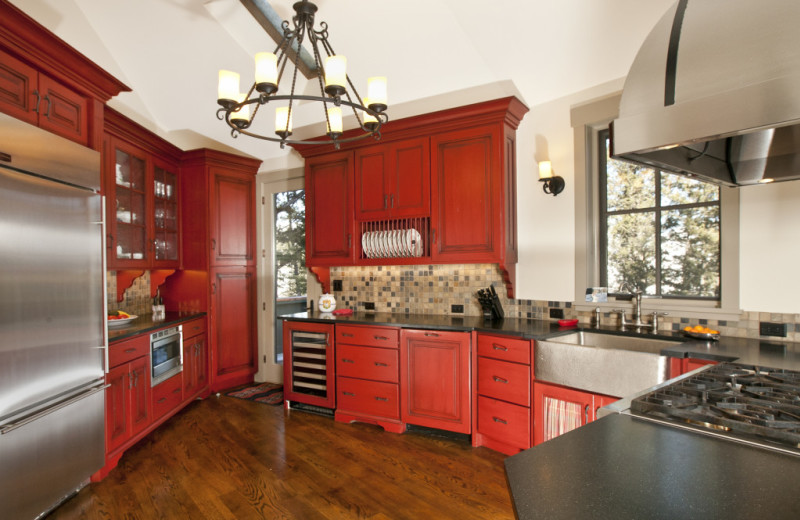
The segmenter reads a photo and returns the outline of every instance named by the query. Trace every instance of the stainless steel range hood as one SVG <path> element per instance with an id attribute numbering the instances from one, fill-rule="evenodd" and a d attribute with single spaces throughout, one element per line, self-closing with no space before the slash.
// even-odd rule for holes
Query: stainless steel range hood
<path id="1" fill-rule="evenodd" d="M 731 186 L 800 179 L 800 4 L 796 0 L 680 0 L 668 10 L 651 32 L 638 52 L 625 83 L 618 118 L 612 125 L 612 155 L 618 158 Z"/>

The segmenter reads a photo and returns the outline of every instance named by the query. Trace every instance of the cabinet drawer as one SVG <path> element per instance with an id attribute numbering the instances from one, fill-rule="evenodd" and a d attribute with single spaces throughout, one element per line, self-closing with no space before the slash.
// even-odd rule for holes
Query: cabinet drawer
<path id="1" fill-rule="evenodd" d="M 177 407 L 182 401 L 182 376 L 178 374 L 157 385 L 152 388 L 152 408 L 154 420 Z"/>
<path id="2" fill-rule="evenodd" d="M 336 354 L 336 365 L 337 375 L 394 383 L 398 383 L 398 350 L 348 345 L 337 345 Z"/>
<path id="3" fill-rule="evenodd" d="M 530 366 L 506 362 L 488 358 L 478 357 L 478 394 L 530 407 L 530 389 L 531 381 Z"/>
<path id="4" fill-rule="evenodd" d="M 348 325 L 336 325 L 336 340 L 337 346 L 342 343 L 375 347 L 394 348 L 398 348 L 399 342 L 399 329 L 386 327 L 364 327 Z"/>
<path id="5" fill-rule="evenodd" d="M 530 429 L 531 421 L 529 408 L 482 396 L 478 396 L 478 431 L 482 434 L 510 445 L 524 449 L 530 448 Z"/>
<path id="6" fill-rule="evenodd" d="M 197 318 L 182 324 L 182 332 L 184 340 L 206 332 L 206 322 L 205 318 Z"/>
<path id="7" fill-rule="evenodd" d="M 479 334 L 478 337 L 478 355 L 506 361 L 526 364 L 530 364 L 531 356 L 531 341 L 507 337 Z"/>
<path id="8" fill-rule="evenodd" d="M 115 367 L 135 359 L 150 354 L 150 340 L 149 335 L 144 335 L 136 337 L 127 340 L 109 344 L 109 368 Z"/>
<path id="9" fill-rule="evenodd" d="M 368 381 L 339 376 L 337 380 L 337 410 L 359 413 L 393 419 L 399 419 L 399 398 L 398 385 L 391 383 Z"/>

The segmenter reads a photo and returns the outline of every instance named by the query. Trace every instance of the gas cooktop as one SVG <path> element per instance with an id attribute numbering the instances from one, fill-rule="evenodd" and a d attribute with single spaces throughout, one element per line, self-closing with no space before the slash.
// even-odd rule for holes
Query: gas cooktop
<path id="1" fill-rule="evenodd" d="M 697 374 L 633 399 L 630 411 L 635 416 L 653 421 L 692 429 L 731 440 L 800 455 L 800 372 L 733 363 L 722 363 Z"/>

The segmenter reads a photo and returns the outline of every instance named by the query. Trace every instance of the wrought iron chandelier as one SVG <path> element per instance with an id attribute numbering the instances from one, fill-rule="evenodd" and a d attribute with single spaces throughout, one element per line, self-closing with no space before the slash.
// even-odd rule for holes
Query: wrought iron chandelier
<path id="1" fill-rule="evenodd" d="M 317 6 L 306 0 L 293 4 L 296 15 L 292 18 L 293 28 L 287 20 L 282 21 L 283 37 L 273 53 L 262 52 L 255 55 L 255 80 L 246 95 L 239 92 L 239 74 L 229 71 L 219 70 L 218 104 L 222 107 L 217 110 L 217 119 L 224 120 L 231 128 L 231 135 L 235 138 L 242 134 L 252 137 L 280 143 L 282 149 L 287 144 L 333 144 L 338 149 L 340 144 L 370 137 L 380 139 L 380 127 L 388 121 L 385 77 L 373 77 L 368 80 L 367 97 L 362 99 L 346 72 L 346 58 L 335 53 L 328 40 L 328 25 L 324 22 L 320 22 L 320 30 L 313 29 Z M 327 140 L 306 140 L 290 139 L 292 132 L 292 116 L 299 99 L 321 104 L 327 126 Z M 298 69 L 299 52 L 306 38 L 310 44 L 316 68 L 315 78 L 319 85 L 320 96 L 295 94 Z M 258 134 L 250 129 L 257 114 L 268 104 L 276 107 L 275 116 L 275 136 Z M 342 107 L 351 107 L 362 133 L 343 139 L 343 120 Z M 279 84 L 283 78 L 288 60 L 294 63 L 289 94 L 279 94 Z M 295 61 L 289 58 L 290 53 L 297 53 Z M 323 64 L 320 46 L 325 53 L 325 60 Z"/>

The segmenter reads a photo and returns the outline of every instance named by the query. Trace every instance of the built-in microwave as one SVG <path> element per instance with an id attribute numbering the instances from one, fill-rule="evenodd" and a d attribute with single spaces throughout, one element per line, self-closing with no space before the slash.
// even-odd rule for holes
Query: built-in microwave
<path id="1" fill-rule="evenodd" d="M 151 333 L 151 351 L 150 355 L 151 363 L 151 386 L 154 386 L 181 372 L 183 368 L 182 325 L 172 327 Z"/>

